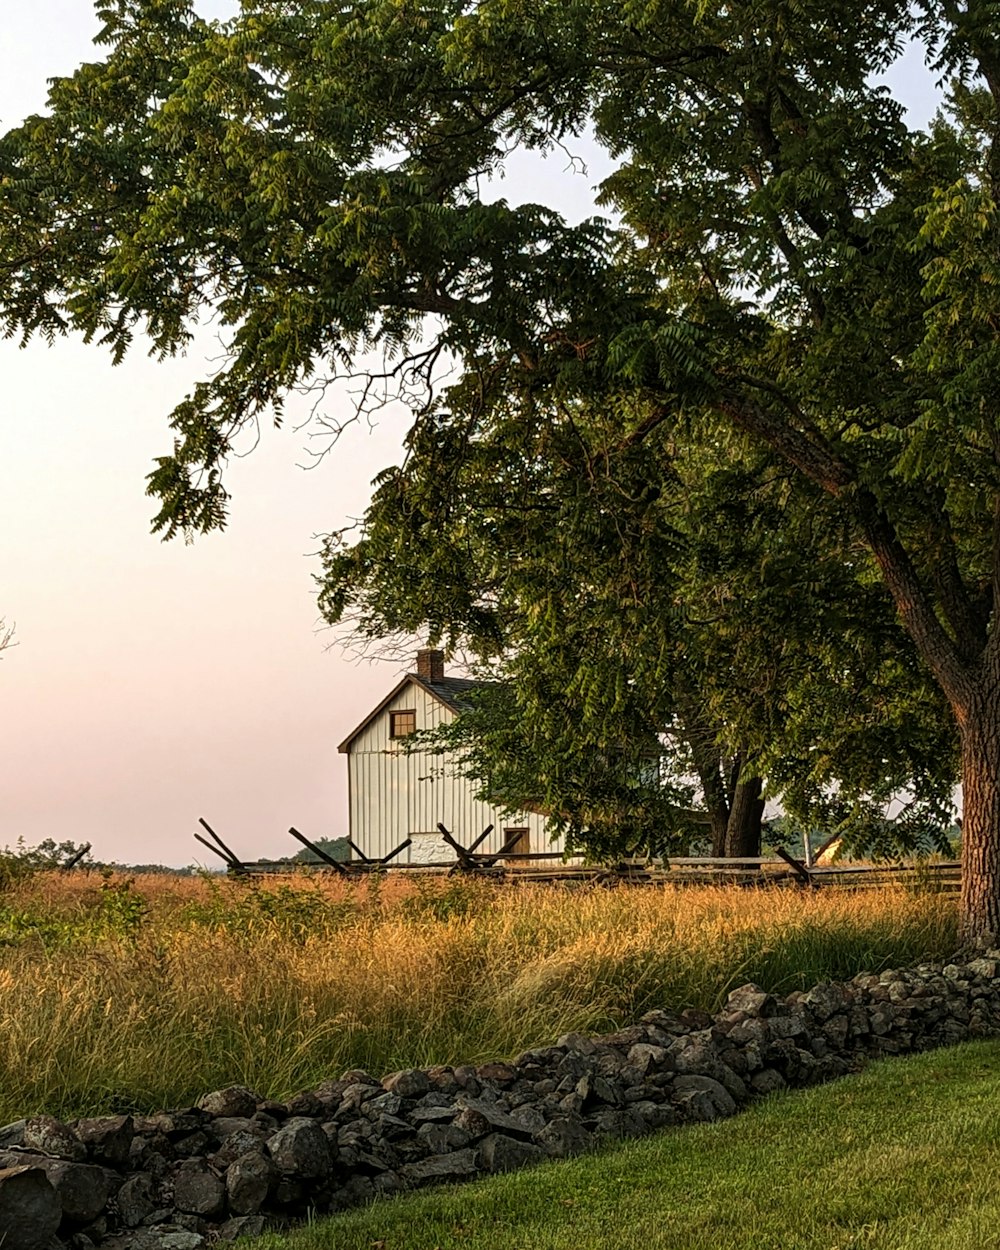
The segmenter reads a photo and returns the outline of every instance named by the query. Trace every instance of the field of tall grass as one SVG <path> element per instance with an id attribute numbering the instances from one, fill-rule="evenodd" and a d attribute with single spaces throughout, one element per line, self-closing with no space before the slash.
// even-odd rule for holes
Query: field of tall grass
<path id="1" fill-rule="evenodd" d="M 567 1031 L 611 1028 L 654 1007 L 716 1009 L 730 989 L 749 980 L 783 992 L 829 978 L 950 954 L 957 940 L 953 897 L 891 888 L 867 892 L 655 887 L 611 890 L 483 883 L 453 879 L 340 881 L 306 875 L 284 883 L 43 873 L 7 884 L 0 901 L 0 1118 L 42 1110 L 65 1117 L 105 1110 L 147 1110 L 186 1104 L 208 1090 L 238 1081 L 266 1096 L 286 1096 L 354 1066 L 380 1073 L 406 1066 L 464 1062 L 508 1056 Z"/>

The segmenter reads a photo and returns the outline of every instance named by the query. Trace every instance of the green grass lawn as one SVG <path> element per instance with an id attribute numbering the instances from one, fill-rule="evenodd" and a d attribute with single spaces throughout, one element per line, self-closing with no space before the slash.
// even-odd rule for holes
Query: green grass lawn
<path id="1" fill-rule="evenodd" d="M 467 1185 L 429 1191 L 337 1216 L 286 1236 L 271 1235 L 252 1242 L 253 1250 L 584 1250 L 990 1250 L 1000 1246 L 1000 1042 L 988 1042 L 879 1063 L 861 1074 L 821 1088 L 778 1096 L 729 1121 L 674 1130 L 578 1159 Z"/>

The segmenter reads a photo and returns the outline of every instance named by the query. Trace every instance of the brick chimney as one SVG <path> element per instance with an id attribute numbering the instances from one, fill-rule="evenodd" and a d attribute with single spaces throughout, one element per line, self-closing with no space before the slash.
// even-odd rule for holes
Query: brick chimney
<path id="1" fill-rule="evenodd" d="M 416 657 L 417 663 L 417 675 L 426 681 L 435 682 L 444 680 L 444 653 L 440 650 L 428 648 L 418 650 Z"/>

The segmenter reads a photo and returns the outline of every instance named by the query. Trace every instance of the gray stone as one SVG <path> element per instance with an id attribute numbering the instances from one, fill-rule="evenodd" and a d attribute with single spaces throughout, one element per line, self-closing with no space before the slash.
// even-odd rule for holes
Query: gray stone
<path id="1" fill-rule="evenodd" d="M 125 1181 L 115 1197 L 115 1203 L 121 1223 L 127 1228 L 138 1227 L 156 1208 L 154 1185 L 150 1177 L 144 1173 L 138 1173 Z"/>
<path id="2" fill-rule="evenodd" d="M 102 1250 L 199 1250 L 207 1244 L 204 1235 L 181 1228 L 175 1224 L 161 1224 L 153 1227 L 140 1229 L 102 1243 Z"/>
<path id="3" fill-rule="evenodd" d="M 632 1104 L 631 1109 L 644 1123 L 651 1130 L 657 1130 L 677 1123 L 677 1115 L 675 1109 L 669 1104 L 650 1101 L 640 1101 Z"/>
<path id="4" fill-rule="evenodd" d="M 744 1012 L 747 1016 L 764 1018 L 775 1015 L 777 1008 L 777 1002 L 774 996 L 752 982 L 731 991 L 727 998 L 726 1010 L 730 1012 Z"/>
<path id="5" fill-rule="evenodd" d="M 776 1017 L 769 1020 L 768 1024 L 772 1038 L 779 1039 L 791 1039 L 805 1036 L 808 1031 L 803 1019 L 797 1015 L 783 1017 Z"/>
<path id="6" fill-rule="evenodd" d="M 660 1070 L 667 1064 L 668 1053 L 665 1048 L 646 1043 L 638 1043 L 630 1047 L 627 1057 L 628 1065 L 636 1069 L 642 1078 L 651 1072 Z"/>
<path id="7" fill-rule="evenodd" d="M 281 1173 L 303 1179 L 314 1179 L 328 1175 L 332 1165 L 332 1156 L 329 1140 L 315 1120 L 303 1118 L 290 1119 L 277 1133 L 268 1139 L 267 1145 L 275 1164 Z"/>
<path id="8" fill-rule="evenodd" d="M 244 1086 L 237 1085 L 218 1090 L 205 1095 L 197 1104 L 199 1109 L 207 1112 L 214 1117 L 250 1117 L 256 1112 L 258 1103 L 261 1101 L 258 1096 Z"/>
<path id="9" fill-rule="evenodd" d="M 128 1115 L 81 1119 L 74 1126 L 75 1134 L 87 1148 L 93 1161 L 117 1167 L 127 1163 L 135 1132 L 133 1116 Z"/>
<path id="10" fill-rule="evenodd" d="M 843 1012 L 848 1002 L 847 996 L 842 986 L 830 983 L 823 982 L 814 986 L 804 994 L 802 1001 L 811 1011 L 816 1019 L 821 1022 L 838 1013 Z"/>
<path id="11" fill-rule="evenodd" d="M 681 1120 L 700 1121 L 712 1121 L 718 1118 L 718 1110 L 714 1101 L 707 1091 L 700 1089 L 690 1089 L 679 1092 L 675 1097 L 673 1101 Z"/>
<path id="12" fill-rule="evenodd" d="M 426 1123 L 418 1130 L 418 1139 L 425 1143 L 430 1153 L 435 1154 L 442 1154 L 452 1150 L 462 1149 L 470 1145 L 473 1139 L 472 1135 L 457 1125 Z"/>
<path id="13" fill-rule="evenodd" d="M 289 1117 L 309 1117 L 319 1119 L 327 1114 L 327 1106 L 311 1091 L 301 1091 L 288 1100 L 286 1106 Z"/>
<path id="14" fill-rule="evenodd" d="M 400 1176 L 410 1184 L 421 1184 L 436 1180 L 446 1180 L 457 1179 L 473 1175 L 478 1171 L 476 1150 L 468 1148 L 441 1155 L 433 1156 L 422 1160 L 404 1165 L 400 1170 Z"/>
<path id="15" fill-rule="evenodd" d="M 260 1211 L 278 1182 L 279 1174 L 273 1162 L 259 1149 L 247 1153 L 236 1160 L 227 1168 L 225 1184 L 230 1210 L 237 1215 L 255 1215 Z"/>
<path id="16" fill-rule="evenodd" d="M 108 1179 L 103 1169 L 97 1166 L 74 1162 L 61 1158 L 21 1151 L 0 1151 L 0 1167 L 8 1168 L 28 1165 L 40 1167 L 55 1190 L 66 1218 L 77 1223 L 86 1223 L 97 1217 L 107 1202 L 110 1192 Z"/>
<path id="17" fill-rule="evenodd" d="M 223 1167 L 227 1166 L 243 1155 L 255 1149 L 261 1148 L 264 1142 L 264 1133 L 250 1129 L 240 1129 L 230 1133 L 222 1139 L 219 1148 L 214 1157 L 217 1165 Z"/>
<path id="18" fill-rule="evenodd" d="M 531 1101 L 511 1110 L 511 1118 L 522 1124 L 527 1128 L 534 1132 L 544 1127 L 546 1123 L 545 1117 L 536 1105 Z"/>
<path id="19" fill-rule="evenodd" d="M 180 1166 L 174 1177 L 174 1203 L 179 1211 L 207 1218 L 212 1218 L 222 1213 L 225 1207 L 226 1189 L 222 1179 L 202 1160 L 197 1160 Z"/>
<path id="20" fill-rule="evenodd" d="M 397 1116 L 403 1111 L 403 1100 L 401 1096 L 395 1093 L 387 1092 L 367 1100 L 362 1109 L 362 1114 L 373 1121 L 382 1115 Z"/>
<path id="21" fill-rule="evenodd" d="M 267 1231 L 268 1223 L 266 1217 L 259 1215 L 245 1215 L 233 1217 L 220 1226 L 217 1231 L 217 1238 L 221 1241 L 233 1241 L 240 1237 L 258 1236 Z"/>
<path id="22" fill-rule="evenodd" d="M 107 1176 L 100 1167 L 63 1160 L 52 1160 L 42 1166 L 60 1201 L 64 1218 L 77 1224 L 86 1224 L 97 1218 L 104 1209 L 110 1195 L 110 1188 Z"/>
<path id="23" fill-rule="evenodd" d="M 453 1122 L 459 1127 L 470 1133 L 475 1138 L 482 1137 L 493 1131 L 498 1131 L 508 1135 L 530 1141 L 535 1130 L 484 1099 L 474 1099 L 464 1095 L 459 1097 L 456 1105 L 461 1109 Z"/>
<path id="24" fill-rule="evenodd" d="M 787 1083 L 784 1077 L 776 1070 L 772 1068 L 763 1068 L 750 1078 L 750 1085 L 756 1093 L 763 1095 L 772 1093 L 787 1087 Z"/>
<path id="25" fill-rule="evenodd" d="M 57 1158 L 83 1163 L 87 1157 L 86 1148 L 76 1135 L 68 1126 L 51 1116 L 41 1115 L 26 1119 L 24 1126 L 21 1143 L 24 1148 Z"/>
<path id="26" fill-rule="evenodd" d="M 503 1088 L 512 1084 L 518 1077 L 518 1073 L 512 1065 L 498 1062 L 489 1062 L 478 1066 L 476 1070 L 478 1079 L 485 1083 Z"/>
<path id="27" fill-rule="evenodd" d="M 262 1137 L 266 1135 L 265 1131 L 260 1122 L 250 1117 L 240 1116 L 232 1117 L 216 1117 L 210 1128 L 213 1135 L 220 1141 L 232 1134 L 238 1132 L 252 1132 Z"/>
<path id="28" fill-rule="evenodd" d="M 418 1107 L 408 1113 L 408 1118 L 414 1125 L 421 1125 L 431 1122 L 439 1123 L 451 1121 L 456 1113 L 455 1104 L 450 1102 L 447 1106 L 440 1106 Z"/>
<path id="29" fill-rule="evenodd" d="M 24 1131 L 27 1123 L 26 1119 L 22 1118 L 0 1128 L 0 1148 L 15 1147 L 23 1145 Z"/>
<path id="30" fill-rule="evenodd" d="M 555 1157 L 567 1157 L 587 1150 L 593 1145 L 593 1137 L 577 1117 L 558 1117 L 534 1134 L 534 1141 L 549 1155 Z"/>
<path id="31" fill-rule="evenodd" d="M 722 1084 L 710 1077 L 692 1074 L 678 1076 L 674 1082 L 674 1090 L 675 1096 L 690 1091 L 702 1091 L 708 1094 L 720 1115 L 727 1116 L 734 1114 L 737 1109 L 736 1102 Z"/>
<path id="32" fill-rule="evenodd" d="M 490 1172 L 509 1171 L 537 1162 L 546 1157 L 545 1151 L 537 1145 L 494 1132 L 479 1143 L 478 1158 L 480 1167 Z"/>
<path id="33" fill-rule="evenodd" d="M 558 1048 L 584 1055 L 593 1055 L 597 1049 L 595 1042 L 591 1039 L 574 1031 L 561 1036 L 555 1044 Z"/>
<path id="34" fill-rule="evenodd" d="M 382 1084 L 386 1091 L 397 1095 L 402 1098 L 409 1098 L 418 1097 L 428 1092 L 430 1088 L 430 1082 L 425 1072 L 419 1069 L 408 1069 L 383 1077 Z"/>
<path id="35" fill-rule="evenodd" d="M 62 1218 L 62 1208 L 57 1194 L 41 1168 L 28 1165 L 0 1169 L 0 1244 L 7 1250 L 43 1250 L 54 1236 Z"/>

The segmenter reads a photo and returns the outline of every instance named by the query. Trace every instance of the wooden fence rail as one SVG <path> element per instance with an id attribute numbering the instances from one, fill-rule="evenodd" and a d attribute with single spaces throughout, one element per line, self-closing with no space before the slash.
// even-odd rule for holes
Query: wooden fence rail
<path id="1" fill-rule="evenodd" d="M 437 826 L 443 840 L 455 853 L 455 859 L 425 862 L 400 862 L 397 858 L 413 841 L 408 837 L 384 857 L 372 858 L 348 840 L 355 859 L 337 860 L 293 826 L 287 832 L 315 855 L 317 862 L 308 865 L 293 859 L 274 861 L 242 861 L 202 817 L 199 822 L 212 841 L 196 833 L 196 840 L 224 861 L 230 875 L 253 876 L 290 874 L 305 867 L 342 876 L 354 876 L 374 872 L 438 872 L 484 876 L 489 878 L 540 881 L 592 881 L 602 884 L 730 884 L 744 886 L 794 884 L 804 888 L 837 887 L 856 889 L 876 888 L 892 881 L 908 880 L 921 887 L 937 891 L 958 890 L 961 872 L 958 861 L 921 861 L 910 863 L 822 865 L 809 867 L 779 848 L 775 856 L 744 857 L 674 856 L 654 865 L 632 855 L 613 865 L 565 861 L 562 852 L 514 852 L 520 833 L 510 836 L 498 852 L 478 850 L 493 831 L 491 824 L 466 847 L 442 823 Z"/>

